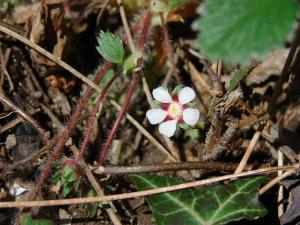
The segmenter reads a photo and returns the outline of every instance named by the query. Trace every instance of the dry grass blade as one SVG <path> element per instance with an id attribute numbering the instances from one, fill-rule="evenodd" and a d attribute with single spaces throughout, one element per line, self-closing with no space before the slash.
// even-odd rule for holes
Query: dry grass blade
<path id="1" fill-rule="evenodd" d="M 67 199 L 53 200 L 31 201 L 6 202 L 0 202 L 0 208 L 9 208 L 24 207 L 28 208 L 35 207 L 45 207 L 61 205 L 66 205 L 79 204 L 100 202 L 113 201 L 132 198 L 147 196 L 162 193 L 173 191 L 180 190 L 193 187 L 201 186 L 215 183 L 230 179 L 238 178 L 243 177 L 257 175 L 265 174 L 279 171 L 280 170 L 286 170 L 293 171 L 300 166 L 296 163 L 295 165 L 278 167 L 265 168 L 237 174 L 233 174 L 216 177 L 211 178 L 203 180 L 196 181 L 160 188 L 152 189 L 150 190 L 119 194 L 103 196 L 99 197 L 77 198 Z"/>

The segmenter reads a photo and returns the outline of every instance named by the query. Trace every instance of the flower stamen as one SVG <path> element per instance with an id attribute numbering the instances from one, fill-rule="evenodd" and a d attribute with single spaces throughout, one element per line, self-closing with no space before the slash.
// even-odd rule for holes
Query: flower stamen
<path id="1" fill-rule="evenodd" d="M 182 112 L 183 108 L 181 104 L 176 102 L 174 102 L 170 104 L 168 110 L 168 115 L 173 119 L 177 119 L 182 116 Z"/>

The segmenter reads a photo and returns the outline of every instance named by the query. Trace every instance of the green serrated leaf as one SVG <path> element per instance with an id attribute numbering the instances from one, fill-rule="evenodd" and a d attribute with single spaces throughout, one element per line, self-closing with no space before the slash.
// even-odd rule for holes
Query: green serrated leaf
<path id="1" fill-rule="evenodd" d="M 72 182 L 78 180 L 77 175 L 76 170 L 77 172 L 77 167 L 75 166 L 65 166 L 63 170 L 63 174 L 61 178 L 63 184 L 67 182 Z"/>
<path id="2" fill-rule="evenodd" d="M 64 183 L 63 188 L 63 196 L 65 197 L 71 192 L 73 187 L 73 183 L 69 182 L 65 182 L 67 183 Z"/>
<path id="3" fill-rule="evenodd" d="M 74 190 L 77 191 L 78 191 L 80 186 L 81 182 L 82 181 L 78 180 L 74 182 Z"/>
<path id="4" fill-rule="evenodd" d="M 32 219 L 31 214 L 29 213 L 24 213 L 26 214 L 22 214 L 22 218 L 21 221 L 22 225 L 54 225 L 54 223 L 52 221 L 44 219 Z"/>
<path id="5" fill-rule="evenodd" d="M 95 203 L 90 203 L 92 204 L 87 204 L 87 215 L 90 219 L 91 218 L 95 216 L 96 216 L 97 209 L 99 204 Z M 87 197 L 96 197 L 96 193 L 92 188 L 88 193 Z"/>
<path id="6" fill-rule="evenodd" d="M 198 46 L 203 54 L 213 61 L 222 60 L 232 65 L 237 63 L 248 64 L 251 58 L 262 56 L 272 48 L 284 47 L 284 41 L 292 37 L 294 27 L 296 23 L 296 15 L 299 8 L 295 0 L 208 0 L 199 9 L 201 16 L 194 25 L 201 31 L 198 41 Z"/>
<path id="7" fill-rule="evenodd" d="M 247 69 L 248 68 L 244 67 L 242 68 L 234 74 L 227 87 L 226 88 L 227 92 L 231 92 L 235 90 L 238 86 L 240 82 L 247 74 Z"/>
<path id="8" fill-rule="evenodd" d="M 109 32 L 110 31 L 106 32 L 101 31 L 99 37 L 98 35 L 97 40 L 99 45 L 97 48 L 98 51 L 104 59 L 112 63 L 122 63 L 124 55 L 124 50 L 122 42 L 120 38 Z"/>
<path id="9" fill-rule="evenodd" d="M 55 173 L 51 178 L 51 182 L 56 183 L 61 179 L 61 176 L 62 174 L 60 170 L 56 171 Z"/>
<path id="10" fill-rule="evenodd" d="M 188 189 L 160 194 L 146 197 L 148 203 L 158 225 L 210 225 L 223 224 L 245 218 L 246 219 L 253 220 L 259 217 L 264 216 L 267 212 L 266 208 L 258 201 L 258 189 L 260 185 L 267 178 L 259 176 L 260 177 L 254 177 L 238 179 L 226 185 L 224 184 L 219 184 L 211 185 L 200 190 Z M 147 175 L 146 174 L 133 176 L 132 178 L 138 190 L 144 190 L 168 186 L 182 183 L 184 181 L 177 179 L 173 179 L 169 177 L 165 176 Z"/>

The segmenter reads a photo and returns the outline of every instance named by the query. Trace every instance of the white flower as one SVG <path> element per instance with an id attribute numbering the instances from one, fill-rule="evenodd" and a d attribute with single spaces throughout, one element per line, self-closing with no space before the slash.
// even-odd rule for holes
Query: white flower
<path id="1" fill-rule="evenodd" d="M 146 115 L 149 121 L 152 125 L 161 123 L 159 126 L 159 132 L 169 137 L 173 136 L 176 130 L 178 124 L 186 123 L 191 126 L 195 125 L 198 120 L 200 115 L 199 110 L 190 108 L 189 103 L 195 98 L 195 94 L 194 90 L 189 87 L 185 87 L 180 90 L 178 94 L 174 94 L 171 96 L 166 88 L 158 87 L 152 91 L 152 95 L 156 101 L 160 102 L 160 108 L 154 108 L 147 111 Z"/>

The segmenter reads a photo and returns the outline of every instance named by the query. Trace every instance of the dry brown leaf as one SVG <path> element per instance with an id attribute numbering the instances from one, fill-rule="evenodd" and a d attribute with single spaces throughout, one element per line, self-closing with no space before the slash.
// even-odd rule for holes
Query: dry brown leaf
<path id="1" fill-rule="evenodd" d="M 15 21 L 19 24 L 27 23 L 27 35 L 30 40 L 34 43 L 39 45 L 44 48 L 53 53 L 53 55 L 59 58 L 63 58 L 64 46 L 66 45 L 67 39 L 66 35 L 62 32 L 63 24 L 64 8 L 62 3 L 52 4 L 48 4 L 39 2 L 34 4 L 28 5 L 21 5 L 15 9 L 14 14 Z M 33 58 L 37 64 L 44 65 L 52 68 L 56 68 L 56 64 L 31 49 L 31 53 Z"/>
<path id="2" fill-rule="evenodd" d="M 265 81 L 273 75 L 279 75 L 283 67 L 290 49 L 282 49 L 280 50 L 274 50 L 269 53 L 264 60 L 253 69 L 247 77 L 246 79 L 246 83 L 248 86 L 255 85 L 259 84 Z"/>

